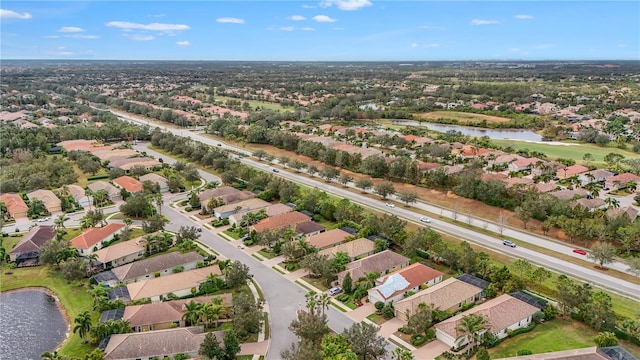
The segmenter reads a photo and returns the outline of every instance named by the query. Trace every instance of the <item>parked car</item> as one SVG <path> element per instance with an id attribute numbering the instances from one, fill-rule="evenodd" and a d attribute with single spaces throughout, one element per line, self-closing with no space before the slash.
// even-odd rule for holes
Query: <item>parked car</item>
<path id="1" fill-rule="evenodd" d="M 203 231 L 202 228 L 197 228 L 197 232 L 202 232 Z"/>
<path id="2" fill-rule="evenodd" d="M 274 171 L 272 172 L 278 173 L 279 171 L 280 170 L 275 168 L 271 170 Z"/>
<path id="3" fill-rule="evenodd" d="M 585 250 L 579 249 L 573 249 L 573 252 L 580 255 L 587 255 L 587 252 Z"/>
<path id="4" fill-rule="evenodd" d="M 516 244 L 511 241 L 505 240 L 503 241 L 503 245 L 504 245 L 514 248 L 516 247 Z"/>
<path id="5" fill-rule="evenodd" d="M 430 223 L 431 220 L 427 217 L 423 216 L 421 218 L 420 216 L 420 221 L 426 223 Z"/>
<path id="6" fill-rule="evenodd" d="M 343 292 L 343 289 L 340 287 L 334 287 L 330 289 L 329 288 L 328 293 L 332 296 L 334 296 L 339 294 Z"/>
<path id="7" fill-rule="evenodd" d="M 391 203 L 387 202 L 385 205 L 388 207 L 393 208 L 395 208 L 395 205 Z"/>

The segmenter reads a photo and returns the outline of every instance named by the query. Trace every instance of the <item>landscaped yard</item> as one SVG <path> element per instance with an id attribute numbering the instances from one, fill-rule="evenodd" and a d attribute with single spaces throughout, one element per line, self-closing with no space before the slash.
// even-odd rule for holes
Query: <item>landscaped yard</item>
<path id="1" fill-rule="evenodd" d="M 276 257 L 279 256 L 272 251 L 269 251 L 265 248 L 258 250 L 258 252 L 259 254 L 268 259 L 271 259 Z"/>
<path id="2" fill-rule="evenodd" d="M 224 231 L 225 234 L 231 237 L 236 240 L 239 239 L 240 235 L 239 232 L 235 231 L 230 231 L 232 230 L 228 229 Z"/>
<path id="3" fill-rule="evenodd" d="M 528 333 L 518 335 L 511 339 L 506 339 L 501 344 L 494 348 L 489 350 L 491 358 L 502 358 L 515 356 L 518 350 L 526 349 L 531 351 L 535 354 L 579 348 L 595 346 L 592 338 L 598 333 L 580 322 L 557 319 L 553 320 L 542 324 L 537 325 L 535 329 Z M 628 350 L 633 351 L 638 355 L 640 348 L 631 346 L 625 343 L 624 345 Z"/>
<path id="4" fill-rule="evenodd" d="M 568 142 L 567 145 L 556 145 L 508 140 L 493 140 L 491 141 L 502 146 L 511 146 L 515 149 L 527 149 L 530 151 L 538 151 L 544 153 L 551 159 L 561 158 L 572 159 L 581 164 L 585 162 L 582 159 L 585 153 L 591 153 L 594 158 L 594 162 L 603 165 L 605 156 L 610 153 L 618 153 L 622 155 L 627 159 L 634 158 L 640 158 L 640 154 L 625 150 L 619 149 L 615 147 L 603 147 L 593 144 L 572 143 Z"/>
<path id="5" fill-rule="evenodd" d="M 367 319 L 377 324 L 377 325 L 381 325 L 387 321 L 387 319 L 386 319 L 380 315 L 374 313 L 368 316 L 367 315 Z"/>
<path id="6" fill-rule="evenodd" d="M 92 311 L 93 302 L 89 292 L 89 283 L 88 279 L 78 282 L 73 282 L 69 283 L 59 274 L 50 271 L 45 267 L 42 266 L 38 267 L 24 268 L 8 270 L 13 274 L 8 274 L 6 270 L 2 274 L 2 281 L 0 287 L 1 292 L 26 287 L 44 287 L 49 289 L 55 293 L 60 300 L 66 311 L 71 322 L 81 313 L 85 311 L 90 311 L 95 324 L 100 316 L 97 312 Z M 77 356 L 81 357 L 95 348 L 86 344 L 82 344 L 80 336 L 71 332 L 68 339 L 64 343 L 59 352 L 61 355 Z"/>

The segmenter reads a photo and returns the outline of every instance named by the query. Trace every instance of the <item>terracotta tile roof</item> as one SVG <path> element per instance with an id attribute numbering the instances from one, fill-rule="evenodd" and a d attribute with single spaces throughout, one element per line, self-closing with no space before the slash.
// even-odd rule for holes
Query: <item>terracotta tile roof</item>
<path id="1" fill-rule="evenodd" d="M 536 313 L 539 309 L 532 305 L 530 305 L 507 294 L 505 294 L 497 298 L 488 301 L 464 312 L 435 325 L 436 329 L 444 332 L 456 339 L 461 335 L 456 330 L 462 317 L 471 314 L 477 314 L 485 316 L 491 325 L 489 329 L 494 334 Z"/>
<path id="2" fill-rule="evenodd" d="M 539 161 L 545 162 L 545 161 L 535 157 L 531 157 L 533 158 L 523 158 L 512 162 L 513 165 L 520 167 L 528 167 L 534 165 Z"/>
<path id="3" fill-rule="evenodd" d="M 535 183 L 535 188 L 540 192 L 548 192 L 556 190 L 558 186 L 554 183 L 537 183 L 536 185 Z"/>
<path id="4" fill-rule="evenodd" d="M 564 190 L 563 190 L 552 192 L 550 194 L 561 200 L 570 200 L 570 199 L 586 197 L 588 193 L 585 190 L 579 189 L 574 190 L 566 189 Z"/>
<path id="5" fill-rule="evenodd" d="M 101 228 L 92 228 L 86 229 L 83 233 L 71 240 L 70 246 L 79 249 L 86 249 L 93 248 L 97 244 L 111 235 L 123 228 L 125 225 L 116 223 L 111 223 Z"/>
<path id="6" fill-rule="evenodd" d="M 36 199 L 40 200 L 48 210 L 56 207 L 60 207 L 62 201 L 50 190 L 39 189 L 26 194 L 30 200 Z"/>
<path id="7" fill-rule="evenodd" d="M 202 261 L 203 257 L 196 252 L 191 252 L 184 254 L 177 252 L 171 252 L 169 253 L 137 261 L 111 269 L 111 271 L 120 281 L 125 282 L 135 278 L 167 269 L 171 269 L 178 266 L 192 262 Z"/>
<path id="8" fill-rule="evenodd" d="M 556 176 L 560 178 L 565 178 L 574 176 L 588 171 L 589 170 L 587 167 L 580 165 L 574 165 L 567 167 L 558 169 L 556 173 Z"/>
<path id="9" fill-rule="evenodd" d="M 182 316 L 184 312 L 184 305 L 193 301 L 198 304 L 211 302 L 215 298 L 221 298 L 223 306 L 232 306 L 232 294 L 226 293 L 213 296 L 205 296 L 186 299 L 163 302 L 130 306 L 125 307 L 124 311 L 123 320 L 128 320 L 132 327 L 174 322 L 178 322 L 182 321 Z"/>
<path id="10" fill-rule="evenodd" d="M 282 203 L 279 203 L 268 206 L 264 208 L 268 217 L 271 217 L 282 214 L 292 212 L 293 210 L 292 208 Z M 239 223 L 244 217 L 248 212 L 257 212 L 261 209 L 259 209 L 252 211 L 247 211 L 236 214 L 230 215 L 230 220 L 232 219 Z"/>
<path id="11" fill-rule="evenodd" d="M 435 279 L 443 275 L 440 271 L 438 271 L 420 263 L 414 263 L 414 264 L 382 277 L 376 280 L 377 286 L 373 289 L 379 292 L 384 299 L 392 298 L 411 289 Z M 406 285 L 400 288 L 392 285 L 395 283 Z M 387 290 L 386 287 L 390 287 L 390 291 Z"/>
<path id="12" fill-rule="evenodd" d="M 142 238 L 138 238 L 126 241 L 117 243 L 103 248 L 95 252 L 96 258 L 99 261 L 103 264 L 110 262 L 123 257 L 145 251 L 145 247 L 142 243 Z"/>
<path id="13" fill-rule="evenodd" d="M 98 142 L 95 140 L 84 140 L 80 139 L 78 140 L 68 140 L 57 143 L 57 145 L 63 148 L 67 151 L 71 151 L 75 150 L 86 151 L 86 149 L 93 147 L 93 145 Z"/>
<path id="14" fill-rule="evenodd" d="M 85 191 L 81 186 L 73 184 L 67 186 L 69 192 L 72 197 L 77 201 L 82 198 L 86 196 Z"/>
<path id="15" fill-rule="evenodd" d="M 254 226 L 254 230 L 258 232 L 275 230 L 293 226 L 299 223 L 305 222 L 310 220 L 310 217 L 294 210 L 293 212 L 287 213 L 282 214 L 267 218 L 262 220 Z"/>
<path id="16" fill-rule="evenodd" d="M 613 176 L 612 176 L 607 179 L 607 183 L 613 183 L 617 181 L 618 182 L 622 185 L 623 185 L 628 182 L 633 181 L 640 184 L 640 176 L 630 173 L 625 173 Z"/>
<path id="17" fill-rule="evenodd" d="M 434 309 L 447 310 L 481 293 L 483 289 L 477 287 L 466 283 L 455 278 L 450 278 L 431 287 L 399 301 L 394 304 L 395 309 L 405 314 L 409 312 L 414 314 L 421 303 L 430 304 L 434 304 Z"/>
<path id="18" fill-rule="evenodd" d="M 633 222 L 640 212 L 631 206 L 626 206 L 628 207 L 623 207 L 615 209 L 613 208 L 607 210 L 606 215 L 610 218 L 616 218 L 620 216 L 621 215 L 626 214 L 632 222 Z"/>
<path id="19" fill-rule="evenodd" d="M 258 198 L 252 198 L 246 200 L 225 205 L 215 208 L 214 211 L 218 213 L 226 213 L 231 211 L 235 211 L 236 208 L 241 207 L 240 212 L 255 211 L 270 205 L 270 203 Z"/>
<path id="20" fill-rule="evenodd" d="M 130 157 L 118 157 L 110 160 L 109 167 L 114 168 L 119 168 L 126 171 L 131 169 L 133 167 L 138 166 L 149 167 L 160 166 L 162 165 L 158 160 L 146 157 L 128 158 Z"/>
<path id="21" fill-rule="evenodd" d="M 366 254 L 371 253 L 375 250 L 375 243 L 369 239 L 363 238 L 358 239 L 354 240 L 331 247 L 324 250 L 320 251 L 320 254 L 325 254 L 331 257 L 335 257 L 338 252 L 344 252 L 351 258 L 355 258 Z"/>
<path id="22" fill-rule="evenodd" d="M 17 255 L 21 253 L 31 252 L 35 252 L 39 251 L 42 246 L 55 238 L 56 234 L 55 228 L 52 226 L 44 226 L 36 226 L 30 229 L 28 233 L 11 249 L 10 254 L 15 254 Z"/>
<path id="23" fill-rule="evenodd" d="M 0 201 L 4 202 L 7 208 L 7 211 L 11 214 L 28 211 L 28 207 L 24 201 L 21 196 L 15 193 L 5 193 L 0 196 Z"/>
<path id="24" fill-rule="evenodd" d="M 123 188 L 132 193 L 144 190 L 141 182 L 129 176 L 125 175 L 114 179 L 112 181 L 116 184 Z"/>
<path id="25" fill-rule="evenodd" d="M 220 187 L 212 189 L 208 189 L 199 194 L 198 193 L 199 200 L 205 204 L 210 198 L 217 198 L 223 196 L 234 194 L 239 194 L 241 191 L 232 187 L 226 186 L 222 186 L 224 187 Z"/>
<path id="26" fill-rule="evenodd" d="M 402 265 L 408 265 L 409 259 L 390 250 L 386 250 L 350 263 L 346 265 L 346 270 L 337 275 L 340 279 L 345 277 L 347 272 L 351 274 L 352 279 L 355 281 L 369 273 L 376 272 L 384 273 L 386 271 Z"/>
<path id="27" fill-rule="evenodd" d="M 314 247 L 318 249 L 323 249 L 330 246 L 343 242 L 346 237 L 350 236 L 350 234 L 340 229 L 334 229 L 315 235 L 311 236 L 307 238 L 307 242 Z"/>
<path id="28" fill-rule="evenodd" d="M 127 285 L 127 289 L 131 300 L 149 298 L 180 290 L 192 288 L 197 288 L 202 282 L 206 281 L 208 276 L 211 274 L 221 275 L 220 268 L 216 265 L 187 271 L 133 283 Z"/>

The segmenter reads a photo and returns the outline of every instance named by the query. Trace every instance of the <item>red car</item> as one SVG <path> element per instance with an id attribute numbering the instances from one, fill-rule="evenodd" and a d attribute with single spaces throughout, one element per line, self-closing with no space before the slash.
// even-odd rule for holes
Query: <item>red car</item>
<path id="1" fill-rule="evenodd" d="M 585 250 L 577 249 L 573 249 L 573 252 L 577 254 L 584 255 L 588 254 L 587 253 Z"/>

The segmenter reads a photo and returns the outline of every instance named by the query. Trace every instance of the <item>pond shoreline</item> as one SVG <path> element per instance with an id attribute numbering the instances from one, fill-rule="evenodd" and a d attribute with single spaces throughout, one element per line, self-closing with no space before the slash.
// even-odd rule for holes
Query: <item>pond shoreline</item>
<path id="1" fill-rule="evenodd" d="M 25 287 L 7 290 L 1 293 L 9 293 L 23 291 L 39 291 L 43 292 L 54 299 L 56 306 L 59 310 L 66 324 L 66 328 L 65 337 L 60 343 L 53 351 L 58 351 L 69 338 L 70 337 L 71 325 L 70 318 L 66 309 L 62 303 L 60 299 L 55 292 L 50 289 L 46 287 L 38 286 L 29 286 Z"/>

